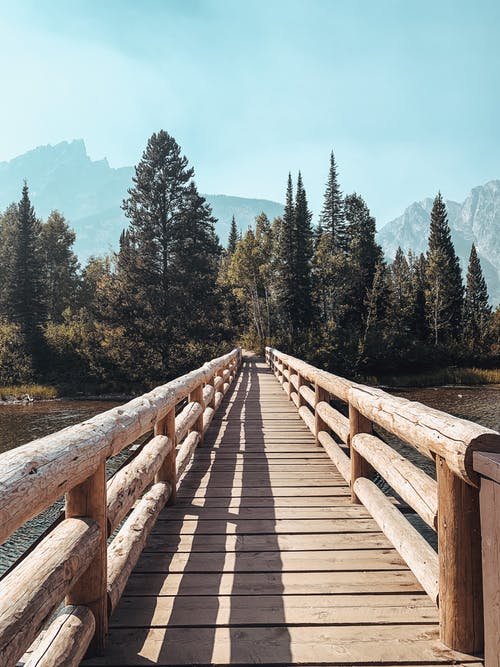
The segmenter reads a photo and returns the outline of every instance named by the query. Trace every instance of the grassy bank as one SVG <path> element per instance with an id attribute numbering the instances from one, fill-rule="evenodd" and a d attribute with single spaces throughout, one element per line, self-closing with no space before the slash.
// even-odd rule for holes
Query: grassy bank
<path id="1" fill-rule="evenodd" d="M 422 387 L 452 385 L 473 385 L 500 384 L 500 369 L 458 368 L 451 367 L 430 372 L 415 374 L 392 376 L 379 376 L 377 379 L 377 384 L 392 387 Z"/>
<path id="2" fill-rule="evenodd" d="M 24 385 L 0 387 L 0 401 L 21 400 L 46 400 L 53 399 L 58 397 L 58 392 L 56 388 L 52 386 L 41 385 L 37 384 L 26 384 Z"/>

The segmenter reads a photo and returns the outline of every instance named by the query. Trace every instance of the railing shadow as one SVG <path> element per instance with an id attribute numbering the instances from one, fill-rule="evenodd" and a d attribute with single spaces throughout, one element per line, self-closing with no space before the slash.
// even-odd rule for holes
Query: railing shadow
<path id="1" fill-rule="evenodd" d="M 275 652 L 281 663 L 291 662 L 290 639 L 286 628 L 282 597 L 281 568 L 278 539 L 274 531 L 275 515 L 269 466 L 265 457 L 264 427 L 260 405 L 261 395 L 259 375 L 256 366 L 260 360 L 251 357 L 244 365 L 218 411 L 202 445 L 196 450 L 191 467 L 179 486 L 176 504 L 164 510 L 143 553 L 146 562 L 154 563 L 149 572 L 135 574 L 134 594 L 141 597 L 140 619 L 145 628 L 134 633 L 134 641 L 128 644 L 129 651 L 141 654 L 141 664 L 192 664 L 227 661 L 241 664 L 249 662 L 249 655 L 255 654 L 255 633 L 251 628 L 264 625 L 276 625 Z M 255 551 L 255 524 L 239 514 L 257 506 L 264 517 L 267 557 Z M 149 626 L 154 628 L 155 660 L 145 658 L 141 650 L 148 640 Z M 272 611 L 266 610 L 263 624 L 261 596 L 272 594 Z M 133 614 L 134 597 L 122 598 L 120 605 L 129 604 Z M 261 569 L 264 561 L 271 564 L 270 569 Z M 144 578 L 144 595 L 140 593 L 142 586 L 139 578 Z M 213 445 L 224 428 L 216 449 Z M 259 373 L 270 373 L 267 369 L 259 368 Z M 266 497 L 266 501 L 255 502 L 256 498 Z M 265 589 L 271 578 L 272 590 Z"/>

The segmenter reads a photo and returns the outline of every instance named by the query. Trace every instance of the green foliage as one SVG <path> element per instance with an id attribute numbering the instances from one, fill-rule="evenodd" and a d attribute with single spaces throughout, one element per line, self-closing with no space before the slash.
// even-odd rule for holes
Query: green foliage
<path id="1" fill-rule="evenodd" d="M 35 384 L 18 384 L 10 386 L 0 386 L 0 401 L 48 400 L 52 400 L 58 397 L 58 392 L 57 388 L 50 386 Z"/>
<path id="2" fill-rule="evenodd" d="M 28 382 L 33 378 L 33 373 L 31 359 L 26 347 L 25 340 L 20 325 L 11 323 L 4 319 L 0 319 L 0 385 L 8 385 Z"/>
<path id="3" fill-rule="evenodd" d="M 232 218 L 229 235 L 228 237 L 227 254 L 229 257 L 233 255 L 236 249 L 236 246 L 239 239 L 237 226 L 236 221 L 233 214 Z"/>
<path id="4" fill-rule="evenodd" d="M 486 283 L 483 275 L 480 262 L 474 244 L 472 244 L 467 273 L 463 315 L 463 337 L 464 343 L 472 358 L 479 360 L 485 357 L 490 346 L 492 333 L 491 322 L 492 310 L 488 302 L 488 295 Z"/>
<path id="5" fill-rule="evenodd" d="M 426 314 L 434 345 L 448 344 L 457 337 L 460 331 L 462 317 L 463 295 L 463 289 L 460 265 L 452 243 L 445 204 L 439 192 L 433 203 L 426 267 Z"/>
<path id="6" fill-rule="evenodd" d="M 340 251 L 347 252 L 348 248 L 348 239 L 342 194 L 338 183 L 337 168 L 333 151 L 330 156 L 330 165 L 327 183 L 324 198 L 324 203 L 320 218 L 318 237 L 321 237 L 322 233 L 326 233 L 328 242 L 330 246 L 330 253 L 333 255 Z"/>

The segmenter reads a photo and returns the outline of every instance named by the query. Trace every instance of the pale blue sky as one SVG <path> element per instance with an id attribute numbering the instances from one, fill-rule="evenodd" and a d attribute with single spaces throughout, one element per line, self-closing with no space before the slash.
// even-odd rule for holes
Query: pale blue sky
<path id="1" fill-rule="evenodd" d="M 195 168 L 201 191 L 283 200 L 287 174 L 301 169 L 313 212 L 320 210 L 331 148 L 336 152 L 342 190 L 362 193 L 380 225 L 399 214 L 407 204 L 442 190 L 445 197 L 462 201 L 471 187 L 500 176 L 500 2 L 493 0 L 153 0 L 0 0 L 0 160 L 7 160 L 35 146 L 83 137 L 92 158 L 108 157 L 112 167 L 137 163 L 149 135 L 160 127 L 172 133 Z"/>

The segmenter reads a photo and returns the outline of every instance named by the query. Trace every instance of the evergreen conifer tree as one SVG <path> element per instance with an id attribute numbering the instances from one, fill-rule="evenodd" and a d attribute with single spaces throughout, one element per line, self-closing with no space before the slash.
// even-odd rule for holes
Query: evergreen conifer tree
<path id="1" fill-rule="evenodd" d="M 227 253 L 228 256 L 232 256 L 235 252 L 238 241 L 238 231 L 234 215 L 233 214 L 232 219 L 228 238 Z"/>
<path id="2" fill-rule="evenodd" d="M 372 288 L 377 264 L 382 262 L 383 254 L 381 248 L 376 242 L 375 238 L 376 226 L 375 221 L 362 197 L 354 193 L 345 198 L 345 209 L 347 225 L 348 251 L 348 258 L 350 273 L 350 293 L 348 299 L 353 325 L 361 325 L 364 318 L 366 298 Z"/>
<path id="3" fill-rule="evenodd" d="M 18 325 L 26 343 L 28 353 L 32 356 L 36 369 L 39 365 L 43 354 L 41 346 L 41 328 L 44 317 L 44 302 L 42 278 L 42 270 L 40 258 L 40 237 L 41 225 L 36 216 L 30 200 L 28 187 L 25 181 L 22 191 L 22 196 L 17 208 L 17 213 L 12 231 L 12 244 L 5 298 L 9 318 Z"/>
<path id="4" fill-rule="evenodd" d="M 305 331 L 310 325 L 312 318 L 311 267 L 313 251 L 311 221 L 312 215 L 308 207 L 307 199 L 300 171 L 299 171 L 297 183 L 295 210 L 295 254 L 293 270 L 294 283 L 293 287 L 294 299 L 294 310 L 297 327 Z"/>
<path id="5" fill-rule="evenodd" d="M 475 358 L 479 358 L 486 353 L 490 336 L 492 310 L 489 304 L 488 293 L 479 258 L 474 243 L 472 245 L 469 259 L 464 302 L 463 321 L 464 342 L 467 348 Z"/>
<path id="6" fill-rule="evenodd" d="M 336 253 L 340 250 L 346 252 L 348 244 L 346 233 L 346 223 L 344 211 L 344 204 L 338 182 L 337 169 L 333 150 L 330 156 L 330 165 L 324 198 L 324 203 L 320 218 L 320 223 L 322 230 L 329 234 L 329 239 L 332 253 Z"/>
<path id="7" fill-rule="evenodd" d="M 145 374 L 151 379 L 162 380 L 184 370 L 186 362 L 192 365 L 199 360 L 193 356 L 195 349 L 200 356 L 204 356 L 203 346 L 216 330 L 203 325 L 210 321 L 217 321 L 217 313 L 213 310 L 216 266 L 219 248 L 213 228 L 213 219 L 209 208 L 199 195 L 192 179 L 194 174 L 175 139 L 164 130 L 151 135 L 141 160 L 137 166 L 128 198 L 123 202 L 123 209 L 130 222 L 129 228 L 122 237 L 113 292 L 115 304 L 110 317 L 123 327 L 138 360 L 137 379 L 142 379 Z M 185 359 L 189 336 L 196 336 L 189 362 Z"/>
<path id="8" fill-rule="evenodd" d="M 72 249 L 75 239 L 75 232 L 70 229 L 62 215 L 57 211 L 52 211 L 47 220 L 41 227 L 40 242 L 42 257 L 45 300 L 47 317 L 53 322 L 61 322 L 63 311 L 74 303 L 78 282 L 77 272 L 78 268 L 78 261 Z"/>
<path id="9" fill-rule="evenodd" d="M 285 206 L 284 212 L 279 225 L 279 233 L 275 237 L 275 263 L 276 285 L 276 297 L 279 313 L 279 319 L 280 325 L 285 335 L 292 337 L 295 320 L 294 308 L 295 302 L 294 267 L 296 254 L 295 209 L 292 180 L 290 172 L 288 176 Z"/>
<path id="10" fill-rule="evenodd" d="M 426 268 L 426 312 L 433 343 L 436 347 L 439 343 L 450 343 L 458 337 L 462 318 L 463 296 L 463 289 L 460 265 L 452 242 L 445 204 L 439 192 L 434 201 L 432 210 Z"/>

